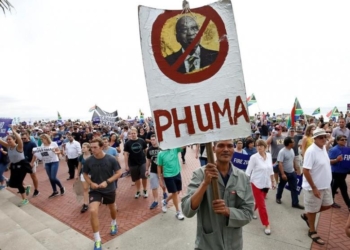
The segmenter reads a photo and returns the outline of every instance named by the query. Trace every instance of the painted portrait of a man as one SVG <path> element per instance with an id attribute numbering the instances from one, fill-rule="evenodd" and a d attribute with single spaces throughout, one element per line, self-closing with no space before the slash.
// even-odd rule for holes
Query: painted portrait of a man
<path id="1" fill-rule="evenodd" d="M 165 58 L 169 65 L 173 65 L 185 51 L 189 45 L 193 42 L 198 33 L 200 28 L 197 22 L 194 17 L 186 15 L 179 18 L 175 25 L 175 31 L 176 41 L 182 46 L 179 50 L 171 54 L 166 56 Z M 185 74 L 188 73 L 192 73 L 203 69 L 210 66 L 216 59 L 218 55 L 218 51 L 208 49 L 204 47 L 200 44 L 200 39 L 197 39 L 198 41 L 193 50 L 188 54 L 183 62 L 177 70 L 177 72 Z"/>

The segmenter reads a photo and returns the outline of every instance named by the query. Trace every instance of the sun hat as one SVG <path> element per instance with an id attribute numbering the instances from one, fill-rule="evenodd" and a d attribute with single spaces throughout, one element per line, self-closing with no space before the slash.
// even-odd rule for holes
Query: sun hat
<path id="1" fill-rule="evenodd" d="M 320 128 L 316 128 L 313 133 L 313 137 L 311 138 L 315 138 L 322 135 L 327 135 L 326 131 L 325 130 Z"/>

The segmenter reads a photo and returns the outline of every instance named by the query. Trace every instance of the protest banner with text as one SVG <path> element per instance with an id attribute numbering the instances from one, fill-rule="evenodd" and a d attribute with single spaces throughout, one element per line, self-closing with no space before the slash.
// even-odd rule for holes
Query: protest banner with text
<path id="1" fill-rule="evenodd" d="M 164 10 L 151 8 L 143 6 L 139 6 L 139 20 L 142 52 L 148 95 L 157 137 L 161 148 L 167 149 L 195 143 L 204 143 L 222 139 L 229 139 L 248 136 L 250 132 L 249 118 L 247 108 L 245 86 L 236 29 L 231 2 L 227 0 L 194 9 L 187 13 L 181 10 Z"/>
<path id="2" fill-rule="evenodd" d="M 250 158 L 250 155 L 243 154 L 238 152 L 234 152 L 234 154 L 231 160 L 232 164 L 236 167 L 242 170 L 246 170 L 247 169 Z"/>
<path id="3" fill-rule="evenodd" d="M 13 119 L 9 118 L 0 118 L 0 137 L 5 137 L 7 134 L 8 129 L 9 129 L 12 124 Z"/>

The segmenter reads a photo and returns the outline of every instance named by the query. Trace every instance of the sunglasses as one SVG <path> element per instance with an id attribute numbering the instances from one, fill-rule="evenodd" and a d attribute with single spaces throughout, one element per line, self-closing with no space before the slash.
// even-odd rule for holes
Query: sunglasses
<path id="1" fill-rule="evenodd" d="M 315 138 L 322 139 L 326 139 L 328 137 L 324 136 L 319 136 Z"/>
<path id="2" fill-rule="evenodd" d="M 333 132 L 329 131 L 327 131 L 325 132 L 331 134 Z"/>
<path id="3" fill-rule="evenodd" d="M 338 141 L 347 141 L 347 139 L 341 139 Z"/>
<path id="4" fill-rule="evenodd" d="M 279 131 L 281 129 L 275 128 L 276 131 Z"/>

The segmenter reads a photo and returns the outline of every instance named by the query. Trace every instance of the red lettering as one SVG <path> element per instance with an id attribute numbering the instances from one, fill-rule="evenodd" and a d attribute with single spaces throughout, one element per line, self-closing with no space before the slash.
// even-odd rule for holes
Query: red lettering
<path id="1" fill-rule="evenodd" d="M 169 111 L 165 110 L 156 110 L 152 113 L 154 114 L 154 118 L 156 130 L 157 138 L 159 142 L 163 141 L 163 132 L 169 128 L 171 128 L 170 127 L 172 123 L 171 114 Z M 167 118 L 168 122 L 166 124 L 162 125 L 160 123 L 160 117 L 162 117 L 162 116 Z"/>
<path id="2" fill-rule="evenodd" d="M 235 103 L 234 118 L 234 124 L 237 125 L 237 121 L 240 116 L 244 116 L 245 120 L 248 124 L 249 120 L 249 118 L 246 110 L 242 100 L 240 96 L 237 96 L 236 99 Z M 241 109 L 242 110 L 238 111 L 240 107 Z"/>
<path id="3" fill-rule="evenodd" d="M 177 138 L 181 136 L 180 133 L 179 125 L 182 124 L 187 124 L 188 134 L 195 134 L 195 131 L 192 117 L 191 108 L 190 106 L 185 106 L 187 107 L 184 107 L 185 114 L 185 118 L 181 120 L 178 119 L 176 108 L 171 109 L 172 117 L 173 117 L 173 121 L 175 132 L 175 134 Z"/>
<path id="4" fill-rule="evenodd" d="M 233 125 L 233 118 L 232 118 L 230 106 L 229 99 L 225 99 L 223 106 L 223 110 L 221 110 L 217 102 L 213 102 L 212 105 L 213 105 L 213 109 L 215 116 L 216 127 L 219 128 L 221 127 L 220 120 L 220 119 L 219 115 L 224 116 L 227 110 L 230 125 Z"/>
<path id="5" fill-rule="evenodd" d="M 208 123 L 206 127 L 203 123 L 203 118 L 201 112 L 200 105 L 196 105 L 194 106 L 197 120 L 199 129 L 204 132 L 209 130 L 212 129 L 213 129 L 213 123 L 212 116 L 210 108 L 210 104 L 209 103 L 205 103 L 207 104 L 204 104 L 205 112 Z"/>

